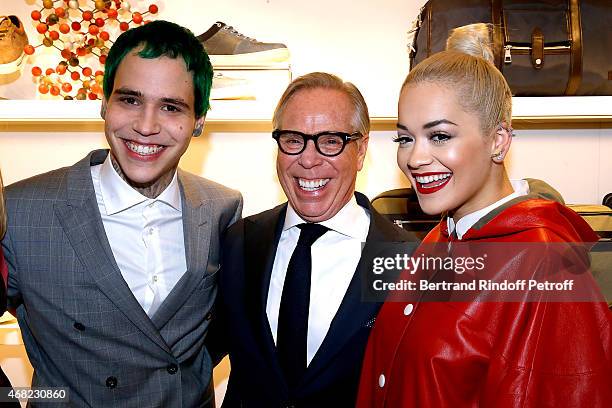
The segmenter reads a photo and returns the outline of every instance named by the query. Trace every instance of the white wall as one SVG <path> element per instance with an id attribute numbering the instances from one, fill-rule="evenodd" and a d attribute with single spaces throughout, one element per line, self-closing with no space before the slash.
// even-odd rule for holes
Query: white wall
<path id="1" fill-rule="evenodd" d="M 543 179 L 558 189 L 568 203 L 595 203 L 600 204 L 604 195 L 612 192 L 612 129 L 594 129 L 590 130 L 570 129 L 556 130 L 542 130 L 518 131 L 511 148 L 511 154 L 508 167 L 510 175 L 514 178 L 533 177 Z"/>

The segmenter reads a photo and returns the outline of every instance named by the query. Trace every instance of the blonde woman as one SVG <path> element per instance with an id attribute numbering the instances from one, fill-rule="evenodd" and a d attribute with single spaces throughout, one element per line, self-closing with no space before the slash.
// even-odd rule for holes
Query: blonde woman
<path id="1" fill-rule="evenodd" d="M 612 317 L 604 302 L 493 301 L 425 302 L 413 299 L 409 301 L 387 301 L 381 310 L 370 337 L 363 365 L 357 407 L 612 407 Z M 489 260 L 501 279 L 533 273 L 555 274 L 560 263 L 548 250 L 556 242 L 568 251 L 573 243 L 595 242 L 598 237 L 578 215 L 559 203 L 543 199 L 510 182 L 504 164 L 512 140 L 511 119 L 511 92 L 501 73 L 484 58 L 454 51 L 444 51 L 426 59 L 409 73 L 400 93 L 398 129 L 398 164 L 416 190 L 421 208 L 428 214 L 447 214 L 424 240 L 420 252 L 426 255 L 432 246 L 447 248 L 464 244 L 503 244 L 502 249 L 530 242 L 521 253 L 506 251 Z M 593 283 L 589 274 L 575 277 L 588 287 Z M 584 254 L 577 250 L 573 265 L 585 261 Z"/>

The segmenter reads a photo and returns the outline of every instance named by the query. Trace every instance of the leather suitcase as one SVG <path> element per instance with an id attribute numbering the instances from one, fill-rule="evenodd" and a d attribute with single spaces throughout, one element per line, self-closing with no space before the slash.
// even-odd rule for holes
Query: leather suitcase
<path id="1" fill-rule="evenodd" d="M 591 259 L 591 271 L 610 307 L 612 310 L 612 209 L 604 205 L 579 205 L 576 204 L 567 206 L 579 214 L 591 227 L 598 235 L 600 239 L 592 248 L 590 253 Z"/>
<path id="2" fill-rule="evenodd" d="M 515 96 L 606 95 L 612 95 L 612 0 L 430 0 L 425 4 L 411 31 L 413 38 L 410 54 L 411 67 L 432 54 L 444 50 L 448 34 L 453 28 L 474 23 L 491 23 L 493 27 L 493 49 L 495 56 L 495 63 L 507 79 Z"/>
<path id="3" fill-rule="evenodd" d="M 421 209 L 414 189 L 410 188 L 401 188 L 383 192 L 370 201 L 375 210 L 397 225 L 408 231 L 414 232 L 419 239 L 423 239 L 427 234 L 432 229 L 441 221 L 441 215 L 429 215 L 424 213 Z"/>

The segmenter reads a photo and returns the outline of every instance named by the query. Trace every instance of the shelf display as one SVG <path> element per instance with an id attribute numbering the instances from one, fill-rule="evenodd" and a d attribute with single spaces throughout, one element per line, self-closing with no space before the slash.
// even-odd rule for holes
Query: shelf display
<path id="1" fill-rule="evenodd" d="M 34 10 L 29 14 L 38 34 L 38 38 L 22 46 L 24 54 L 31 55 L 34 65 L 31 70 L 38 94 L 58 99 L 89 99 L 94 100 L 102 98 L 102 83 L 104 71 L 104 65 L 108 51 L 117 36 L 131 27 L 146 23 L 148 16 L 158 13 L 158 5 L 150 4 L 147 10 L 142 12 L 132 10 L 129 2 L 117 0 L 101 0 L 82 2 L 75 0 L 44 0 L 42 8 Z"/>

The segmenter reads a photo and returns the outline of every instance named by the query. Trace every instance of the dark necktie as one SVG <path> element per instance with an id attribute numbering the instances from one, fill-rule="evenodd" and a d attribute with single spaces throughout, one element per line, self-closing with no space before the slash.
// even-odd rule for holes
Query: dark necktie
<path id="1" fill-rule="evenodd" d="M 330 229 L 318 224 L 309 223 L 299 225 L 300 233 L 298 242 L 289 262 L 283 287 L 278 320 L 277 343 L 277 350 L 280 364 L 290 388 L 294 388 L 306 370 L 307 362 L 307 337 L 312 265 L 311 248 L 314 242 Z"/>

